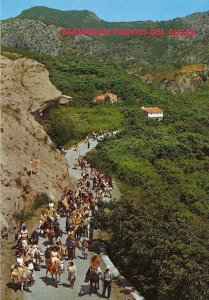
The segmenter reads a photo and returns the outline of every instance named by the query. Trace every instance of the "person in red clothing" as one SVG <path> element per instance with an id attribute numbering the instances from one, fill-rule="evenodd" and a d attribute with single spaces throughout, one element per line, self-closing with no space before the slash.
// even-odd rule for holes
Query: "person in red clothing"
<path id="1" fill-rule="evenodd" d="M 90 266 L 86 274 L 85 282 L 88 282 L 89 280 L 90 273 L 90 269 L 95 270 L 97 270 L 100 266 L 100 260 L 99 255 L 95 253 L 92 257 L 90 261 Z"/>

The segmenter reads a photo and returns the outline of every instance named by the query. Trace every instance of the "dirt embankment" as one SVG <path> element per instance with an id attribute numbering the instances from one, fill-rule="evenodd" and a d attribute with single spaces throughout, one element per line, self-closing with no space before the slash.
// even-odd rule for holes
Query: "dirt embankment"
<path id="1" fill-rule="evenodd" d="M 57 200 L 60 198 L 62 188 L 66 186 L 73 185 L 69 179 L 67 165 L 65 159 L 54 147 L 49 137 L 41 126 L 35 119 L 32 113 L 46 108 L 48 104 L 55 100 L 59 100 L 61 96 L 61 92 L 56 89 L 50 82 L 48 72 L 44 66 L 33 60 L 23 58 L 13 61 L 3 57 L 1 59 L 1 110 L 2 114 L 1 135 L 1 217 L 1 226 L 7 226 L 11 235 L 14 233 L 15 224 L 13 216 L 23 209 L 27 209 L 32 204 L 38 193 L 45 193 Z M 2 274 L 5 268 L 9 268 L 8 261 L 6 266 L 4 256 L 1 261 Z M 5 287 L 4 276 L 2 276 L 3 284 L 0 292 L 4 293 Z M 10 242 L 4 246 L 4 252 L 8 252 L 6 246 L 10 247 Z M 4 299 L 3 293 L 0 299 Z"/>

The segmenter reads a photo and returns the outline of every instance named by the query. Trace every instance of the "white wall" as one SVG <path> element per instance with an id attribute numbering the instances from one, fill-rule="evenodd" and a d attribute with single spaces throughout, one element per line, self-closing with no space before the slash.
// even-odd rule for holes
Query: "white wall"
<path id="1" fill-rule="evenodd" d="M 163 112 L 159 113 L 148 113 L 148 117 L 153 118 L 163 118 Z"/>

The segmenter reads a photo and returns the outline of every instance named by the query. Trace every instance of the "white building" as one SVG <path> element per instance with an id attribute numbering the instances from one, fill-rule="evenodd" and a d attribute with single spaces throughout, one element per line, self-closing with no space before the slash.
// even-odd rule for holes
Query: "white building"
<path id="1" fill-rule="evenodd" d="M 152 107 L 144 108 L 146 107 L 141 107 L 141 109 L 148 117 L 149 118 L 158 118 L 162 119 L 163 117 L 163 110 L 157 107 Z"/>

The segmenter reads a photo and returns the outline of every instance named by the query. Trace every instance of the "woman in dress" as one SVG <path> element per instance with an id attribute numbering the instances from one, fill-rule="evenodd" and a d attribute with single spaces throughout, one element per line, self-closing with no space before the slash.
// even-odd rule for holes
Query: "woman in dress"
<path id="1" fill-rule="evenodd" d="M 51 258 L 51 262 L 53 265 L 55 261 L 59 261 L 60 257 L 59 250 L 58 252 L 59 247 L 57 246 L 52 248 L 50 258 Z"/>

